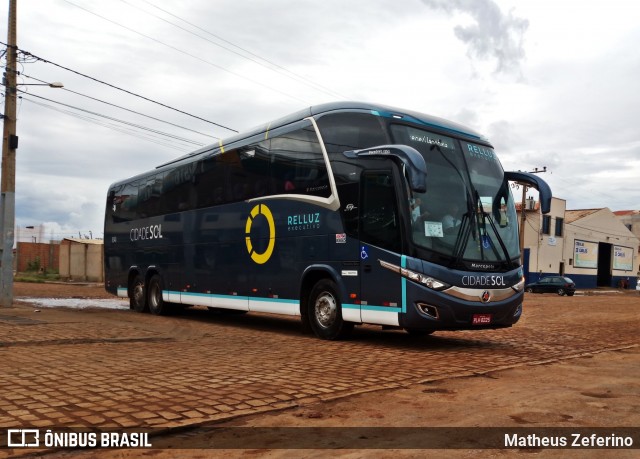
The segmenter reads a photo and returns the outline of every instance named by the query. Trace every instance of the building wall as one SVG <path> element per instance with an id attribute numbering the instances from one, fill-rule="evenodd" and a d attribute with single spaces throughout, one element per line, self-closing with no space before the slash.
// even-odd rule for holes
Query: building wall
<path id="1" fill-rule="evenodd" d="M 59 270 L 59 264 L 60 244 L 51 244 L 28 242 L 18 242 L 16 246 L 17 251 L 16 256 L 16 268 L 17 272 L 26 272 L 30 264 L 35 264 L 39 259 L 40 268 L 50 271 Z"/>
<path id="2" fill-rule="evenodd" d="M 87 246 L 86 259 L 86 274 L 87 280 L 98 282 L 103 282 L 104 278 L 103 245 L 91 245 Z"/>
<path id="3" fill-rule="evenodd" d="M 553 197 L 551 206 L 549 234 L 545 234 L 542 228 L 543 217 L 538 210 L 526 212 L 524 247 L 529 251 L 526 281 L 528 283 L 548 275 L 564 274 L 575 282 L 578 288 L 594 288 L 599 286 L 635 288 L 640 276 L 640 240 L 607 208 L 584 211 L 566 211 L 566 201 Z M 559 221 L 563 222 L 561 235 L 556 235 L 556 227 Z"/>
<path id="4" fill-rule="evenodd" d="M 567 224 L 567 237 L 565 238 L 564 259 L 569 261 L 566 274 L 572 278 L 579 288 L 591 288 L 599 286 L 617 287 L 621 286 L 621 281 L 628 282 L 628 288 L 635 288 L 638 277 L 639 267 L 639 260 L 638 253 L 640 242 L 615 216 L 608 208 L 604 208 Z M 616 269 L 616 264 L 619 268 L 628 263 L 628 269 Z M 620 253 L 625 256 L 615 256 Z M 584 249 L 582 253 L 577 252 Z"/>
<path id="5" fill-rule="evenodd" d="M 539 210 L 526 212 L 525 231 L 524 246 L 529 249 L 529 262 L 528 269 L 529 273 L 526 279 L 527 283 L 539 280 L 539 278 L 552 274 L 563 274 L 562 269 L 563 253 L 565 234 L 565 228 L 564 219 L 566 208 L 566 201 L 558 198 L 553 198 L 551 204 L 549 234 L 543 233 L 542 216 Z M 561 236 L 556 236 L 556 225 L 560 223 L 563 227 Z"/>
<path id="6" fill-rule="evenodd" d="M 624 225 L 628 227 L 633 234 L 640 239 L 640 209 L 635 211 L 629 211 L 615 212 L 616 216 Z"/>
<path id="7" fill-rule="evenodd" d="M 79 281 L 104 282 L 103 243 L 90 242 L 82 240 L 76 240 L 66 239 L 61 242 L 60 249 L 60 274 L 62 277 Z"/>

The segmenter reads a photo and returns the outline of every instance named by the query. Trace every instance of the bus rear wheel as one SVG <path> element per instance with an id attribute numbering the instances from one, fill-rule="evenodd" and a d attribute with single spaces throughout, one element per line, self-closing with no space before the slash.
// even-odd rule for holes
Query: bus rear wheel
<path id="1" fill-rule="evenodd" d="M 148 289 L 148 306 L 151 313 L 155 315 L 166 315 L 169 310 L 169 304 L 164 301 L 162 295 L 163 289 L 162 278 L 156 274 L 150 279 Z"/>
<path id="2" fill-rule="evenodd" d="M 146 293 L 144 279 L 140 275 L 136 275 L 133 280 L 130 290 L 130 308 L 136 311 L 141 313 L 146 312 L 147 308 L 146 297 Z"/>
<path id="3" fill-rule="evenodd" d="M 329 340 L 334 340 L 344 338 L 352 331 L 354 324 L 343 320 L 341 306 L 335 283 L 330 280 L 325 279 L 316 283 L 310 294 L 308 304 L 308 316 L 312 330 L 317 337 Z"/>

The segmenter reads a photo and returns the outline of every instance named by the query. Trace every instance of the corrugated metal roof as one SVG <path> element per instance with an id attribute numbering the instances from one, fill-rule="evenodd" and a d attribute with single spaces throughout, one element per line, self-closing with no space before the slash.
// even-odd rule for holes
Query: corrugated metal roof
<path id="1" fill-rule="evenodd" d="M 88 244 L 101 245 L 105 242 L 101 239 L 90 239 L 70 238 L 64 238 L 63 240 L 77 243 Z"/>
<path id="2" fill-rule="evenodd" d="M 595 213 L 603 209 L 604 208 L 598 208 L 596 209 L 590 209 L 568 210 L 565 211 L 565 223 L 571 223 L 578 220 Z"/>

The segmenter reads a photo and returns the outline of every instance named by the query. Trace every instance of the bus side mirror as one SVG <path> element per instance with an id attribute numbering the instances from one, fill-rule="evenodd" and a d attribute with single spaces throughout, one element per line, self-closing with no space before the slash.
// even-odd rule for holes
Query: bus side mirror
<path id="1" fill-rule="evenodd" d="M 387 157 L 398 160 L 405 166 L 409 180 L 411 190 L 415 192 L 422 193 L 426 192 L 427 172 L 426 163 L 423 156 L 415 149 L 409 146 L 403 145 L 383 145 L 365 149 L 346 151 L 342 154 L 350 159 L 372 157 Z"/>
<path id="2" fill-rule="evenodd" d="M 543 179 L 533 174 L 525 172 L 517 172 L 512 171 L 508 172 L 505 172 L 505 180 L 522 183 L 533 187 L 537 189 L 540 195 L 541 211 L 544 214 L 550 213 L 552 194 L 550 187 Z"/>

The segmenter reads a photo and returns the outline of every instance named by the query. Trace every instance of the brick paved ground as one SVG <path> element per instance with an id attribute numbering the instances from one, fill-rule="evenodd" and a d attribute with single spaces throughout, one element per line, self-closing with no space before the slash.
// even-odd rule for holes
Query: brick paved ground
<path id="1" fill-rule="evenodd" d="M 420 382 L 572 358 L 579 355 L 638 346 L 639 297 L 622 295 L 586 297 L 527 296 L 524 318 L 516 327 L 504 330 L 442 333 L 419 339 L 399 331 L 384 331 L 371 327 L 358 328 L 351 341 L 325 342 L 301 333 L 296 319 L 261 315 L 223 316 L 204 310 L 188 310 L 176 317 L 157 317 L 126 311 L 43 309 L 36 313 L 33 306 L 22 305 L 0 310 L 0 428 L 85 426 L 120 428 L 131 427 L 168 428 L 192 425 L 388 388 L 403 387 Z"/>

